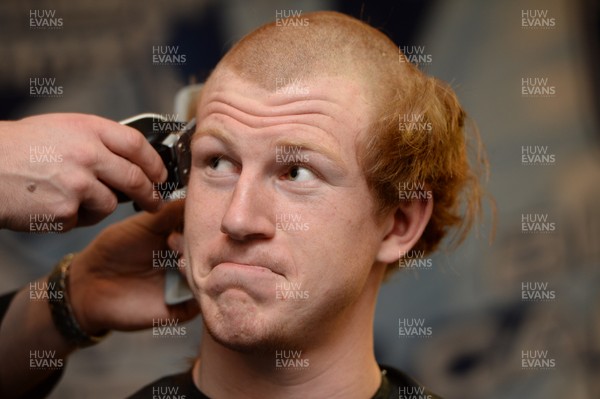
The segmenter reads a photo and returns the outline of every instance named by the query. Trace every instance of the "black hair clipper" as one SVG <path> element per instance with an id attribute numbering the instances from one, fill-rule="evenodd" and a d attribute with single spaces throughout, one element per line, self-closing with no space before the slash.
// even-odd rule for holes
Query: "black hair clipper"
<path id="1" fill-rule="evenodd" d="M 171 121 L 159 114 L 145 113 L 121 121 L 120 123 L 134 128 L 141 132 L 160 155 L 163 162 L 168 171 L 168 176 L 167 181 L 155 186 L 157 188 L 161 198 L 166 200 L 179 198 L 174 193 L 178 190 L 182 189 L 187 185 L 190 169 L 191 160 L 190 147 L 190 142 L 196 126 L 195 119 L 193 119 L 188 122 Z M 122 193 L 118 193 L 119 199 L 121 200 L 125 199 Z"/>

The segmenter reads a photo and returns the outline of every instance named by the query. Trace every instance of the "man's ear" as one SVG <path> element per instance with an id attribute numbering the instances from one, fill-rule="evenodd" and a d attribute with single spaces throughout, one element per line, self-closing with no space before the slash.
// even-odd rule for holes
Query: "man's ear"
<path id="1" fill-rule="evenodd" d="M 377 255 L 376 260 L 387 264 L 395 262 L 400 258 L 402 254 L 407 252 L 417 243 L 429 221 L 433 210 L 433 198 L 425 200 L 416 200 L 400 204 L 396 209 L 394 213 L 389 215 L 388 218 L 393 218 L 392 222 L 392 226 L 390 230 L 383 240 Z M 386 224 L 390 222 L 386 221 Z"/>

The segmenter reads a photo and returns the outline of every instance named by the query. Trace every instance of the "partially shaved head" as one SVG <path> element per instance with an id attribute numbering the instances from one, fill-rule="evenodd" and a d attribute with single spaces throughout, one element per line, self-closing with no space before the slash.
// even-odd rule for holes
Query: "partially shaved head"
<path id="1" fill-rule="evenodd" d="M 397 46 L 387 37 L 377 30 L 351 17 L 335 12 L 319 12 L 305 15 L 307 26 L 278 26 L 274 23 L 265 25 L 246 36 L 229 51 L 219 64 L 219 68 L 227 68 L 236 72 L 239 76 L 268 90 L 275 91 L 277 79 L 298 79 L 309 80 L 326 76 L 338 77 L 342 76 L 366 83 L 364 87 L 373 92 L 380 91 L 387 86 L 385 80 L 391 70 L 399 68 Z M 403 64 L 402 69 L 410 68 L 408 64 Z"/>
<path id="2" fill-rule="evenodd" d="M 378 215 L 388 213 L 402 203 L 401 187 L 411 187 L 423 183 L 432 194 L 434 205 L 432 216 L 421 238 L 413 249 L 429 252 L 435 249 L 451 227 L 457 229 L 459 241 L 463 238 L 480 210 L 481 190 L 478 182 L 479 168 L 468 163 L 464 129 L 465 114 L 451 88 L 441 81 L 425 75 L 409 62 L 390 39 L 378 30 L 354 18 L 335 12 L 319 12 L 302 15 L 308 23 L 303 26 L 281 26 L 274 22 L 263 26 L 246 36 L 225 55 L 207 82 L 207 89 L 213 80 L 224 78 L 231 73 L 248 82 L 274 93 L 282 84 L 300 80 L 310 82 L 323 77 L 343 77 L 361 86 L 367 108 L 363 111 L 369 121 L 367 130 L 360 133 L 357 156 L 376 202 Z M 404 119 L 416 117 L 420 122 L 401 126 Z M 430 127 L 425 132 L 423 126 Z"/>

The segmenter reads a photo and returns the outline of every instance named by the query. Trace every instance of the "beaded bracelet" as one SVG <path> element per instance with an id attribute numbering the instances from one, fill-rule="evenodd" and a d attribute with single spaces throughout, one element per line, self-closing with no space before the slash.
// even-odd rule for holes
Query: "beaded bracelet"
<path id="1" fill-rule="evenodd" d="M 50 275 L 48 279 L 48 298 L 58 298 L 48 301 L 53 321 L 57 329 L 67 341 L 79 347 L 87 347 L 98 343 L 108 335 L 109 331 L 100 335 L 94 336 L 88 334 L 83 331 L 75 318 L 68 294 L 68 280 L 70 267 L 75 254 L 71 253 L 63 257 L 55 267 Z"/>

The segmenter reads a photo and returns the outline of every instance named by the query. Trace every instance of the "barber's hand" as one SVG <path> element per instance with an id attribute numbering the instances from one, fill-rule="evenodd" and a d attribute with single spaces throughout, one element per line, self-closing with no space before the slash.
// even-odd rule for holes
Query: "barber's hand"
<path id="1" fill-rule="evenodd" d="M 0 228 L 24 231 L 31 231 L 30 216 L 35 215 L 51 219 L 58 231 L 64 232 L 76 226 L 95 224 L 115 210 L 118 200 L 111 189 L 121 191 L 147 211 L 157 211 L 161 202 L 153 197 L 153 183 L 163 182 L 167 177 L 167 172 L 158 154 L 137 130 L 96 116 L 79 114 L 47 114 L 9 122 L 0 122 Z"/>
<path id="2" fill-rule="evenodd" d="M 158 214 L 142 213 L 106 228 L 85 250 L 75 256 L 71 268 L 69 279 L 69 293 L 75 316 L 84 331 L 90 334 L 96 334 L 106 329 L 128 331 L 151 327 L 154 318 L 176 318 L 183 322 L 196 316 L 200 310 L 195 299 L 169 307 L 164 302 L 164 287 L 165 273 L 164 269 L 153 268 L 153 251 L 169 249 L 167 242 L 169 235 L 181 225 L 183 217 L 183 200 L 166 205 Z"/>

